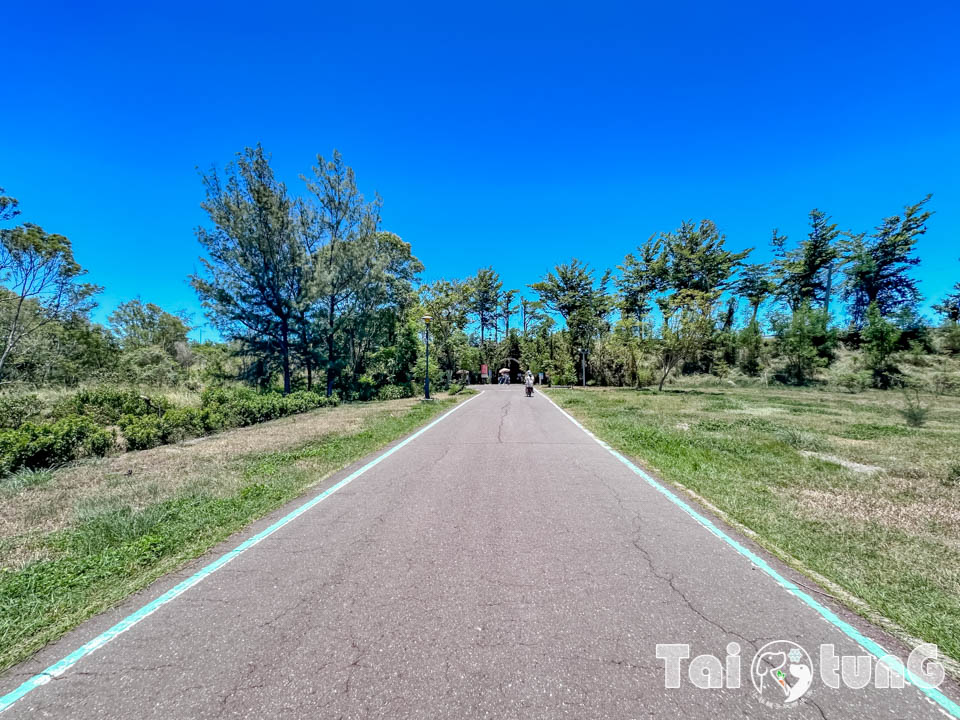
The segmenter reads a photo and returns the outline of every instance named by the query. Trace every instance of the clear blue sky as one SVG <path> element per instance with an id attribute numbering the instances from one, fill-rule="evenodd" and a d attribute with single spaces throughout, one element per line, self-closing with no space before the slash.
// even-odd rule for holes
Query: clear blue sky
<path id="1" fill-rule="evenodd" d="M 278 172 L 295 192 L 317 153 L 340 149 L 367 193 L 378 190 L 385 200 L 384 226 L 408 240 L 427 268 L 424 279 L 464 276 L 493 263 L 509 287 L 523 288 L 556 263 L 577 256 L 600 268 L 613 266 L 651 233 L 674 228 L 684 219 L 714 218 L 734 248 L 759 246 L 755 259 L 765 259 L 772 227 L 799 239 L 811 207 L 823 208 L 844 228 L 865 230 L 931 191 L 936 214 L 920 247 L 922 290 L 936 300 L 960 277 L 960 58 L 957 50 L 960 7 L 955 2 L 607 3 L 240 3 L 12 3 L 3 10 L 3 109 L 0 113 L 0 184 L 21 200 L 24 219 L 69 236 L 91 280 L 105 286 L 98 318 L 131 296 L 202 315 L 186 277 L 196 266 L 202 190 L 195 168 L 226 164 L 237 150 L 260 141 L 273 155 Z"/>

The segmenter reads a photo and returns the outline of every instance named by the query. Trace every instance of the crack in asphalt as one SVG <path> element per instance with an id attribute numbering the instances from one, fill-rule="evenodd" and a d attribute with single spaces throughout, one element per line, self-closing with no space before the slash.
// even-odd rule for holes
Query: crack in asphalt
<path id="1" fill-rule="evenodd" d="M 502 434 L 505 420 L 509 413 L 511 404 L 509 398 L 505 405 L 501 407 L 501 412 L 497 435 L 497 440 L 499 444 L 504 444 L 504 440 Z"/>

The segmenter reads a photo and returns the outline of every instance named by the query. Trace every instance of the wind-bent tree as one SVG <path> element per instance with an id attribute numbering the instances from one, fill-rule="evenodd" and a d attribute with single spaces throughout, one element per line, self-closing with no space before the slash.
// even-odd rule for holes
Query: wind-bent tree
<path id="1" fill-rule="evenodd" d="M 840 234 L 835 223 L 830 223 L 830 216 L 815 208 L 809 215 L 811 228 L 807 238 L 795 249 L 789 251 L 786 247 L 787 236 L 780 236 L 775 229 L 771 241 L 776 257 L 773 264 L 776 278 L 779 282 L 778 295 L 793 311 L 805 303 L 812 306 L 817 305 L 829 311 L 829 304 L 832 291 L 834 265 L 839 256 L 837 239 Z"/>
<path id="2" fill-rule="evenodd" d="M 910 269 L 920 263 L 920 259 L 912 254 L 918 238 L 926 232 L 926 223 L 933 213 L 923 208 L 932 196 L 928 195 L 918 203 L 906 206 L 902 215 L 887 217 L 869 238 L 859 235 L 852 238 L 847 258 L 845 297 L 849 302 L 850 315 L 855 327 L 863 327 L 869 308 L 874 304 L 881 317 L 888 317 L 905 308 L 913 309 L 920 299 L 917 281 L 909 275 Z"/>
<path id="3" fill-rule="evenodd" d="M 74 259 L 70 242 L 65 236 L 45 232 L 41 227 L 29 223 L 10 229 L 0 230 L 0 282 L 5 287 L 0 294 L 0 329 L 3 345 L 0 354 L 0 380 L 4 377 L 7 360 L 20 344 L 49 324 L 66 321 L 74 317 L 88 314 L 95 305 L 92 297 L 102 290 L 98 286 L 77 282 L 86 272 Z M 3 205 L 8 220 L 15 214 L 16 200 Z"/>
<path id="4" fill-rule="evenodd" d="M 646 333 L 647 320 L 652 307 L 652 297 L 662 290 L 666 279 L 666 269 L 667 257 L 663 250 L 663 238 L 653 237 L 637 248 L 637 254 L 629 254 L 625 256 L 624 263 L 618 267 L 620 274 L 615 281 L 619 294 L 619 302 L 621 313 L 636 320 L 636 325 L 642 338 Z"/>
<path id="5" fill-rule="evenodd" d="M 680 228 L 673 232 L 659 234 L 658 239 L 664 247 L 657 268 L 663 279 L 661 287 L 667 293 L 656 299 L 664 319 L 660 346 L 660 384 L 661 389 L 668 376 L 680 363 L 697 362 L 710 346 L 716 330 L 716 310 L 722 295 L 733 287 L 736 270 L 752 250 L 732 252 L 725 248 L 726 238 L 711 220 L 703 220 L 698 224 L 683 222 Z"/>
<path id="6" fill-rule="evenodd" d="M 207 276 L 192 275 L 190 279 L 210 319 L 226 338 L 240 342 L 244 349 L 282 369 L 284 393 L 290 391 L 294 320 L 303 301 L 304 269 L 308 265 L 295 210 L 296 204 L 288 195 L 285 185 L 276 179 L 267 156 L 259 144 L 254 148 L 247 148 L 226 168 L 222 178 L 215 169 L 202 176 L 207 198 L 202 204 L 213 227 L 197 229 L 197 237 L 209 256 L 200 259 Z"/>
<path id="7" fill-rule="evenodd" d="M 308 346 L 301 351 L 309 358 L 312 351 L 313 336 L 317 334 L 326 352 L 326 394 L 332 395 L 337 377 L 348 361 L 338 346 L 338 338 L 346 322 L 345 310 L 355 299 L 355 294 L 366 271 L 366 252 L 370 239 L 379 229 L 381 203 L 379 197 L 368 203 L 357 187 L 353 169 L 345 165 L 340 153 L 334 150 L 330 161 L 317 155 L 317 165 L 312 167 L 313 178 L 301 177 L 316 200 L 316 206 L 312 210 L 307 232 L 307 247 L 312 275 L 311 295 L 317 306 L 301 317 L 301 343 Z"/>
<path id="8" fill-rule="evenodd" d="M 666 256 L 663 261 L 666 288 L 676 291 L 688 290 L 705 294 L 714 304 L 723 293 L 732 287 L 735 272 L 743 260 L 752 252 L 752 248 L 736 253 L 725 249 L 726 238 L 712 221 L 704 220 L 698 225 L 685 221 L 678 230 L 672 233 L 661 234 L 660 239 L 664 245 Z"/>
<path id="9" fill-rule="evenodd" d="M 496 326 L 502 285 L 499 275 L 490 267 L 478 270 L 476 276 L 468 280 L 469 294 L 469 313 L 475 316 L 480 328 L 480 337 L 481 349 L 484 345 L 485 329 Z"/>

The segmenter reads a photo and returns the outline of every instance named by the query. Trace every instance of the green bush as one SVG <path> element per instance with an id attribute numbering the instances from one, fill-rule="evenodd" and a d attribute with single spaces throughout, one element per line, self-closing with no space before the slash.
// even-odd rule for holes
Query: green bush
<path id="1" fill-rule="evenodd" d="M 103 388 L 84 389 L 58 403 L 54 409 L 54 417 L 66 417 L 74 415 L 86 416 L 101 424 L 115 424 L 125 415 L 141 417 L 146 416 L 159 417 L 173 406 L 163 396 L 145 396 L 134 390 L 130 390 L 102 387 Z"/>
<path id="2" fill-rule="evenodd" d="M 189 407 L 183 408 L 172 408 L 165 413 L 160 420 L 160 428 L 164 442 L 177 442 L 189 437 L 196 437 L 208 433 L 203 413 L 200 409 Z"/>
<path id="3" fill-rule="evenodd" d="M 69 462 L 85 456 L 104 456 L 114 443 L 113 433 L 99 426 L 87 417 L 66 417 L 52 424 L 23 423 L 18 429 L 0 431 L 0 472 L 6 474 L 22 468 L 37 469 L 49 467 Z"/>
<path id="4" fill-rule="evenodd" d="M 128 450 L 141 450 L 155 447 L 163 443 L 164 429 L 160 418 L 149 416 L 139 417 L 132 415 L 125 415 L 118 421 Z"/>
<path id="5" fill-rule="evenodd" d="M 279 393 L 260 393 L 248 388 L 210 388 L 201 395 L 201 405 L 203 410 L 222 418 L 223 427 L 237 427 L 251 425 L 318 408 L 339 405 L 337 396 L 328 397 L 309 391 L 298 391 L 285 396 Z"/>
<path id="6" fill-rule="evenodd" d="M 376 399 L 381 401 L 394 400 L 413 397 L 414 393 L 412 387 L 408 385 L 387 385 L 380 388 L 376 395 Z"/>
<path id="7" fill-rule="evenodd" d="M 41 405 L 38 395 L 6 395 L 0 397 L 0 428 L 8 428 L 15 429 L 37 414 Z"/>
<path id="8" fill-rule="evenodd" d="M 867 371 L 854 372 L 839 374 L 835 379 L 836 385 L 851 393 L 859 393 L 869 388 L 873 383 L 873 378 L 871 372 Z"/>

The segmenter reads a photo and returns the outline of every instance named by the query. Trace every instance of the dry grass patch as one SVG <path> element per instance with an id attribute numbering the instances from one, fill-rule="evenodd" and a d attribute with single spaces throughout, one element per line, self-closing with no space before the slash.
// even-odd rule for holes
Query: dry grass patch
<path id="1" fill-rule="evenodd" d="M 237 468 L 249 455 L 296 448 L 329 434 L 358 432 L 373 416 L 401 416 L 418 402 L 415 398 L 385 402 L 354 404 L 322 409 L 172 445 L 100 459 L 86 461 L 52 471 L 52 478 L 43 484 L 0 495 L 0 567 L 20 568 L 38 558 L 33 539 L 68 527 L 112 508 L 126 507 L 136 511 L 174 496 L 185 489 L 200 489 L 220 497 L 232 494 L 244 480 Z"/>

